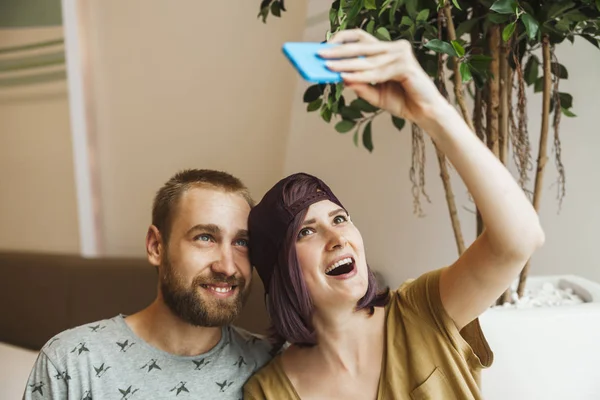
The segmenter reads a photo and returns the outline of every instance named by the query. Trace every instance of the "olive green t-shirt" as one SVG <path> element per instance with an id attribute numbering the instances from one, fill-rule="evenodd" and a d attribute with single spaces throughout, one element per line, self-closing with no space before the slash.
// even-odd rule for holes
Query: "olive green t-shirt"
<path id="1" fill-rule="evenodd" d="M 482 399 L 479 387 L 479 374 L 482 368 L 487 368 L 492 364 L 493 354 L 485 339 L 477 318 L 460 332 L 443 307 L 439 291 L 439 280 L 442 270 L 438 269 L 425 274 L 414 280 L 407 281 L 399 288 L 391 293 L 390 301 L 386 307 L 386 338 L 377 398 L 379 400 L 405 399 L 414 400 L 455 400 Z M 278 356 L 253 376 L 244 386 L 244 398 L 250 400 L 266 399 L 271 400 L 301 400 L 282 368 L 281 356 Z"/>

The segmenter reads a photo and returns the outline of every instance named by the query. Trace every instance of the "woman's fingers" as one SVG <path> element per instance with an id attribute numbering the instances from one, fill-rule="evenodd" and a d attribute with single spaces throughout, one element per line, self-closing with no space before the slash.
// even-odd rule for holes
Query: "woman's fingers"
<path id="1" fill-rule="evenodd" d="M 341 75 L 345 82 L 354 83 L 381 83 L 386 82 L 399 75 L 402 73 L 402 66 L 394 58 L 392 61 L 377 68 L 362 70 L 358 70 L 355 72 L 342 72 Z"/>
<path id="2" fill-rule="evenodd" d="M 379 41 L 377 39 L 363 30 L 361 29 L 351 29 L 349 30 L 343 30 L 338 32 L 331 37 L 329 41 L 331 43 L 360 42 L 358 41 L 366 42 L 370 42 L 374 43 Z"/>
<path id="3" fill-rule="evenodd" d="M 378 68 L 397 61 L 398 57 L 394 54 L 390 53 L 383 53 L 372 56 L 357 58 L 352 58 L 336 60 L 329 60 L 326 64 L 330 70 L 338 72 L 351 72 L 368 70 Z"/>
<path id="4" fill-rule="evenodd" d="M 370 56 L 384 53 L 389 51 L 389 43 L 385 42 L 373 43 L 363 43 L 358 42 L 354 43 L 347 43 L 325 48 L 319 51 L 319 54 L 322 58 L 331 59 L 354 58 L 362 56 Z"/>
<path id="5" fill-rule="evenodd" d="M 369 103 L 377 107 L 381 106 L 380 101 L 380 92 L 378 88 L 365 83 L 347 83 L 345 86 L 355 92 L 357 96 L 363 99 Z"/>

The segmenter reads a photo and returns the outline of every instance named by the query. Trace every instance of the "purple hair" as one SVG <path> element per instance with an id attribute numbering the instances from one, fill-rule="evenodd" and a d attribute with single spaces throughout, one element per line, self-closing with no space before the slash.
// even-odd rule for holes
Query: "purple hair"
<path id="1" fill-rule="evenodd" d="M 271 320 L 271 339 L 277 345 L 281 345 L 286 341 L 293 344 L 311 346 L 316 344 L 315 332 L 312 323 L 312 316 L 314 307 L 303 276 L 296 253 L 296 244 L 297 236 L 308 210 L 306 209 L 297 214 L 289 226 L 282 244 L 269 286 L 267 301 L 267 307 Z M 389 288 L 379 291 L 376 279 L 368 265 L 368 285 L 366 293 L 357 303 L 356 310 L 366 310 L 371 316 L 374 312 L 374 307 L 383 307 L 389 302 Z M 286 205 L 290 205 L 316 191 L 320 190 L 317 182 L 309 177 L 304 177 L 288 184 L 284 189 L 283 201 Z"/>

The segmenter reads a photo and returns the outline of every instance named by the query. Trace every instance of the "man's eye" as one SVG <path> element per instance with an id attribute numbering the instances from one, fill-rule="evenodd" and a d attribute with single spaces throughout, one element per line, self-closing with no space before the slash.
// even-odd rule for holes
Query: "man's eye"
<path id="1" fill-rule="evenodd" d="M 337 224 L 342 223 L 347 221 L 347 219 L 346 217 L 342 215 L 339 215 L 334 218 L 334 223 Z"/>
<path id="2" fill-rule="evenodd" d="M 248 239 L 239 239 L 235 241 L 235 245 L 238 246 L 248 247 L 249 246 L 249 242 Z"/>
<path id="3" fill-rule="evenodd" d="M 306 228 L 302 229 L 301 229 L 298 234 L 298 239 L 300 239 L 309 235 L 312 233 L 312 229 Z"/>
<path id="4" fill-rule="evenodd" d="M 199 241 L 208 242 L 213 240 L 212 236 L 208 234 L 200 234 L 195 237 L 194 240 Z"/>

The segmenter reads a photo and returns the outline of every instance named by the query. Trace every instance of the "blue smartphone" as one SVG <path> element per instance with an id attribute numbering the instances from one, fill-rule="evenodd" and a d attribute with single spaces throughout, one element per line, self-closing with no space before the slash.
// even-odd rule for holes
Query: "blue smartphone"
<path id="1" fill-rule="evenodd" d="M 329 70 L 325 65 L 325 60 L 316 53 L 321 49 L 336 46 L 336 44 L 307 42 L 288 42 L 283 45 L 282 51 L 285 55 L 305 80 L 314 83 L 337 83 L 342 81 L 340 73 Z"/>

